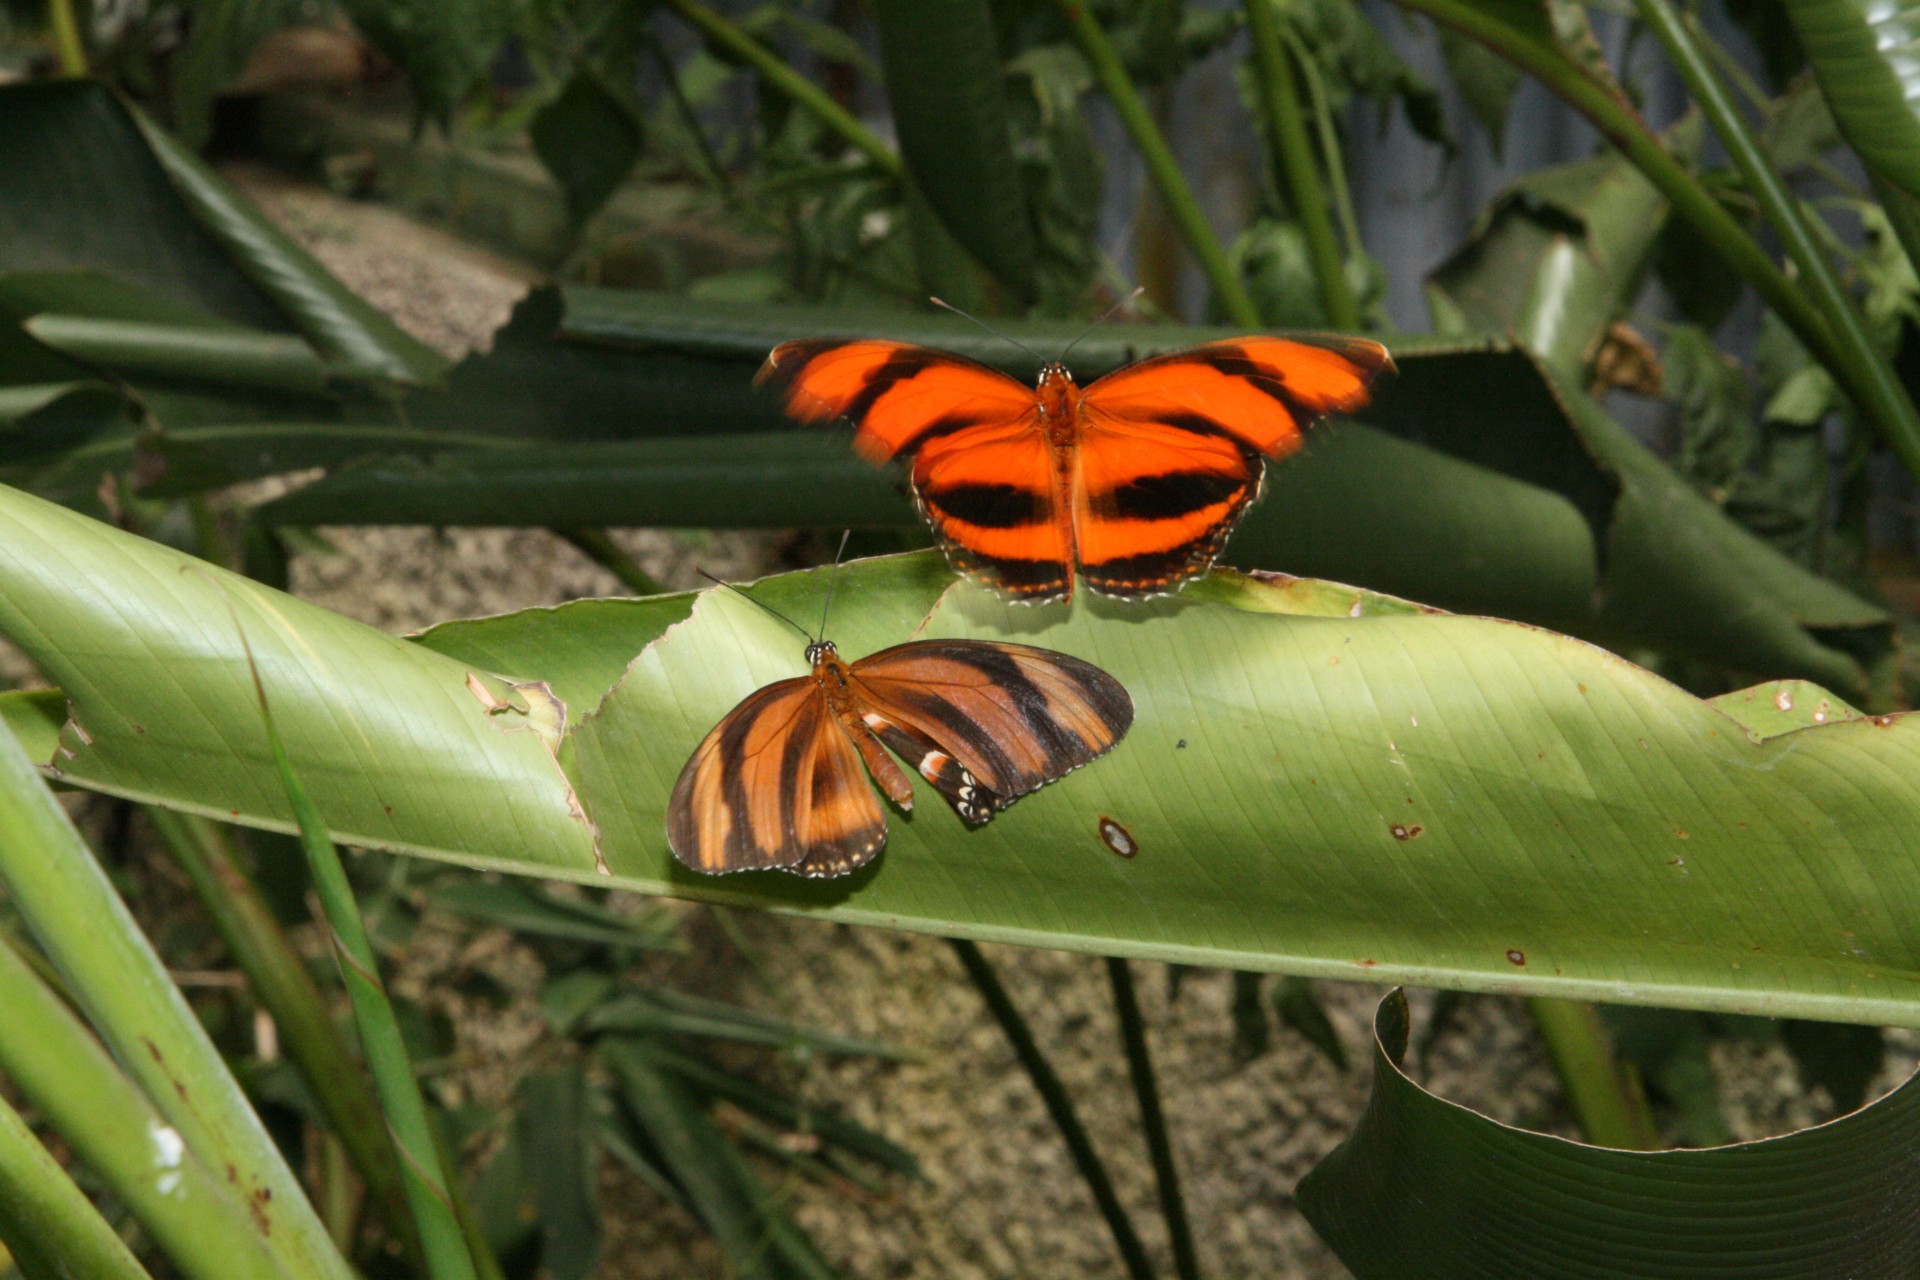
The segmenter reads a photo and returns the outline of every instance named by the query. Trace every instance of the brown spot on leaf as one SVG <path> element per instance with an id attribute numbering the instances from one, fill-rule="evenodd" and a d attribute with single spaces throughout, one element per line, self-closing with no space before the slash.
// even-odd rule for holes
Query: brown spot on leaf
<path id="1" fill-rule="evenodd" d="M 1341 660 L 1340 656 L 1336 655 L 1331 657 L 1328 662 L 1328 666 L 1336 666 L 1340 664 Z"/>
<path id="2" fill-rule="evenodd" d="M 1424 827 L 1417 825 L 1392 824 L 1389 829 L 1395 839 L 1403 842 L 1418 838 L 1424 831 Z"/>
<path id="3" fill-rule="evenodd" d="M 137 723 L 130 723 L 130 727 L 135 734 L 140 735 L 144 735 L 146 731 L 145 727 Z"/>
<path id="4" fill-rule="evenodd" d="M 1525 953 L 1518 949 L 1511 949 L 1506 952 L 1506 957 L 1509 962 L 1517 966 L 1524 966 L 1527 961 Z"/>
<path id="5" fill-rule="evenodd" d="M 1587 686 L 1583 683 L 1577 683 L 1578 692 L 1584 695 L 1588 692 Z"/>
<path id="6" fill-rule="evenodd" d="M 1674 830 L 1674 834 L 1677 839 L 1686 840 L 1690 838 L 1688 832 L 1682 828 L 1676 827 Z"/>
<path id="7" fill-rule="evenodd" d="M 1377 961 L 1367 957 L 1356 962 L 1358 967 L 1367 968 L 1377 967 Z"/>
<path id="8" fill-rule="evenodd" d="M 1868 717 L 1870 721 L 1874 726 L 1883 728 L 1890 727 L 1895 721 L 1895 716 L 1889 714 Z"/>
<path id="9" fill-rule="evenodd" d="M 1098 820 L 1097 828 L 1100 838 L 1113 853 L 1125 859 L 1132 859 L 1139 851 L 1138 843 L 1127 828 L 1116 820 L 1105 815 L 1101 815 Z"/>

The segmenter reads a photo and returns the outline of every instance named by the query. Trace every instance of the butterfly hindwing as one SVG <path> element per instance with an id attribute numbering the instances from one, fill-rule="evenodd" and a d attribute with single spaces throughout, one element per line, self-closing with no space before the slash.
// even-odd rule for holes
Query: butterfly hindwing
<path id="1" fill-rule="evenodd" d="M 896 727 L 921 758 L 906 757 L 919 769 L 929 748 L 949 757 L 992 796 L 991 812 L 1107 752 L 1127 730 L 1134 715 L 1131 700 L 1119 682 L 1099 668 L 1065 654 L 1023 645 L 986 641 L 938 640 L 909 643 L 876 653 L 853 664 L 855 683 L 867 712 Z M 944 766 L 934 760 L 935 773 L 944 773 Z"/>
<path id="2" fill-rule="evenodd" d="M 772 350 L 755 381 L 778 392 L 789 415 L 809 423 L 845 418 L 857 428 L 853 447 L 872 462 L 884 462 L 950 433 L 976 427 L 1007 426 L 1031 417 L 1036 403 L 1033 390 L 991 368 L 961 356 L 911 344 L 879 340 L 810 339 L 784 343 Z"/>
<path id="3" fill-rule="evenodd" d="M 1233 438 L 1169 425 L 1109 419 L 1089 409 L 1076 458 L 1074 533 L 1081 574 L 1091 588 L 1111 596 L 1134 598 L 1166 592 L 1207 571 L 1235 525 L 1259 493 L 1265 468 L 1262 457 Z"/>
<path id="4" fill-rule="evenodd" d="M 1058 505 L 1050 452 L 1040 432 L 1031 422 L 1010 426 L 978 426 L 929 440 L 913 458 L 912 481 L 917 502 L 956 569 L 1016 599 L 1039 602 L 1065 595 L 1071 582 L 1072 551 Z"/>

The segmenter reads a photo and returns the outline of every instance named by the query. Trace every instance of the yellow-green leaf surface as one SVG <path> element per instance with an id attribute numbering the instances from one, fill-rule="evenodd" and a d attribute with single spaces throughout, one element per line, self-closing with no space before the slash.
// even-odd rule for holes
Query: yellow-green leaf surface
<path id="1" fill-rule="evenodd" d="M 635 889 L 955 935 L 1303 974 L 1919 1025 L 1920 720 L 1858 717 L 1812 685 L 1792 685 L 1794 708 L 1830 705 L 1827 722 L 1791 717 L 1769 687 L 1760 705 L 1703 703 L 1604 650 L 1530 626 L 1437 613 L 1332 584 L 1220 574 L 1176 597 L 1133 606 L 1091 598 L 1044 608 L 1015 607 L 952 579 L 937 554 L 859 562 L 843 568 L 829 631 L 850 658 L 916 636 L 1010 637 L 1094 660 L 1126 683 L 1139 714 L 1115 752 L 969 832 L 929 793 L 912 814 L 892 813 L 889 849 L 861 874 L 821 883 L 774 872 L 703 878 L 672 861 L 662 833 L 666 794 L 692 747 L 746 692 L 804 670 L 801 638 L 734 593 L 583 604 L 440 627 L 411 646 L 238 579 L 215 578 L 172 553 L 20 494 L 0 490 L 0 625 L 73 696 L 76 717 L 55 763 L 69 781 L 256 822 L 285 823 L 225 600 L 236 598 L 297 763 L 340 840 L 605 883 L 540 732 L 566 710 L 564 760 L 613 882 Z M 819 616 L 827 574 L 809 571 L 754 586 L 756 596 L 807 623 Z M 1139 854 L 1117 858 L 1098 834 L 1103 817 L 1126 826 Z M 467 680 L 480 671 L 487 702 L 525 708 L 490 714 Z"/>
<path id="2" fill-rule="evenodd" d="M 251 643 L 293 760 L 333 832 L 344 842 L 481 859 L 490 864 L 559 874 L 593 872 L 592 846 L 551 750 L 527 714 L 489 713 L 463 664 L 17 491 L 0 487 L 0 627 L 69 695 L 71 711 L 50 761 L 56 775 L 82 785 L 216 816 L 291 829 L 291 814 L 275 776 L 240 645 L 240 627 Z M 501 681 L 485 680 L 479 690 L 498 702 L 525 701 Z"/>

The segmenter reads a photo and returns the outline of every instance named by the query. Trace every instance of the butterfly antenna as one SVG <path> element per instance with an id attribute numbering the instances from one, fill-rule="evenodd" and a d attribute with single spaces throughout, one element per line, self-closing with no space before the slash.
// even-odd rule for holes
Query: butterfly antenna
<path id="1" fill-rule="evenodd" d="M 835 558 L 830 576 L 828 589 L 823 607 L 820 628 L 820 638 L 825 638 L 826 626 L 835 589 L 839 570 L 850 535 L 850 529 L 844 531 Z"/>
<path id="2" fill-rule="evenodd" d="M 715 576 L 702 568 L 696 567 L 696 572 L 718 585 L 732 591 L 792 627 L 811 643 L 817 638 L 784 614 L 747 593 L 740 588 Z"/>
<path id="3" fill-rule="evenodd" d="M 1046 359 L 1028 345 L 1001 332 L 969 313 L 937 297 L 929 297 L 932 304 L 952 312 L 972 322 L 993 335 L 1025 351 L 1044 364 Z"/>
<path id="4" fill-rule="evenodd" d="M 1145 292 L 1145 285 L 1136 287 L 1106 310 L 1062 351 L 1058 361 L 1063 364 L 1073 348 L 1090 335 L 1115 314 L 1139 297 Z"/>

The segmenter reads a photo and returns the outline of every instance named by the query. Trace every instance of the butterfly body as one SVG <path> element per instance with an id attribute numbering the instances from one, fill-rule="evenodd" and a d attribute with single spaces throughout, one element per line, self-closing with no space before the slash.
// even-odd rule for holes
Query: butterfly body
<path id="1" fill-rule="evenodd" d="M 1099 593 L 1136 599 L 1171 591 L 1207 570 L 1263 484 L 1265 460 L 1292 452 L 1313 420 L 1363 405 L 1372 376 L 1392 364 L 1383 346 L 1364 340 L 1247 337 L 1214 343 L 1135 363 L 1080 388 L 1062 362 L 1047 363 L 1031 387 L 965 357 L 890 341 L 802 340 L 774 348 L 757 380 L 782 392 L 787 412 L 806 422 L 843 418 L 855 424 L 854 449 L 872 462 L 908 459 L 915 501 L 959 570 L 1019 600 L 1041 602 L 1071 597 L 1077 574 Z"/>
<path id="2" fill-rule="evenodd" d="M 844 875 L 878 855 L 887 835 L 885 813 L 861 769 L 904 811 L 913 809 L 913 787 L 895 754 L 933 785 L 968 827 L 982 825 L 1016 799 L 1105 753 L 1126 731 L 1132 719 L 1132 702 L 1119 682 L 1093 665 L 1054 651 L 1010 643 L 955 640 L 909 642 L 849 663 L 825 640 L 808 645 L 809 674 L 768 685 L 745 698 L 708 734 L 683 769 L 668 804 L 668 844 L 682 863 L 709 874 L 776 867 L 814 878 Z"/>

